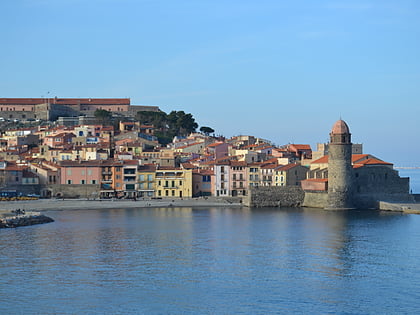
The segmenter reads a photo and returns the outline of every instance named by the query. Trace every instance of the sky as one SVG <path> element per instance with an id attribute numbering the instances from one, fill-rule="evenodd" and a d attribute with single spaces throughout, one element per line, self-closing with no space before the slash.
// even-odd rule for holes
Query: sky
<path id="1" fill-rule="evenodd" d="M 271 141 L 275 144 L 299 143 L 310 144 L 314 150 L 317 143 L 328 142 L 330 129 L 340 117 L 348 123 L 354 143 L 363 143 L 364 151 L 399 166 L 420 166 L 420 1 L 416 0 L 257 0 L 171 0 L 2 0 L 0 4 L 0 44 L 0 97 L 60 97 L 115 98 L 130 97 L 132 105 L 154 105 L 166 112 L 182 110 L 192 114 L 199 125 L 212 127 L 218 135 L 229 137 L 237 135 L 254 135 Z"/>

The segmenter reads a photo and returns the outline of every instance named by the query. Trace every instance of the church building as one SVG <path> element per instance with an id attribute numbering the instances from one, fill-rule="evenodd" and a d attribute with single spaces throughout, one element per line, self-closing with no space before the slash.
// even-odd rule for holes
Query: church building
<path id="1" fill-rule="evenodd" d="M 368 154 L 352 154 L 352 146 L 350 130 L 346 122 L 340 119 L 334 124 L 330 133 L 329 154 L 311 163 L 307 179 L 302 182 L 302 187 L 305 192 L 304 206 L 338 210 L 377 208 L 379 201 L 400 202 L 410 202 L 414 200 L 409 191 L 409 178 L 401 178 L 397 171 L 393 169 L 393 165 Z"/>

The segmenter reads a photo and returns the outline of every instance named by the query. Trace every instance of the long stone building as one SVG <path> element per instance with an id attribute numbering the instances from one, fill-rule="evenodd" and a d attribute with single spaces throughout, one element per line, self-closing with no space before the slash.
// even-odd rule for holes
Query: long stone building
<path id="1" fill-rule="evenodd" d="M 0 98 L 0 116 L 5 119 L 19 119 L 21 120 L 30 119 L 56 120 L 60 115 L 66 117 L 83 115 L 92 117 L 95 110 L 100 109 L 107 110 L 116 115 L 129 116 L 133 116 L 139 111 L 160 111 L 159 107 L 155 106 L 151 106 L 131 105 L 130 98 L 61 98 L 56 97 L 52 98 Z"/>

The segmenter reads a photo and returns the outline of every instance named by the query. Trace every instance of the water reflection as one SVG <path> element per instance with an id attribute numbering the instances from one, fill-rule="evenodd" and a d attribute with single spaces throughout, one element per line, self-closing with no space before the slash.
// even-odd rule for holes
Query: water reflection
<path id="1" fill-rule="evenodd" d="M 0 304 L 1 314 L 12 307 L 12 302 L 7 302 L 13 291 L 13 308 L 32 299 L 34 313 L 129 313 L 225 313 L 229 304 L 229 313 L 310 312 L 388 313 L 397 302 L 402 311 L 409 314 L 418 301 L 413 292 L 419 292 L 420 274 L 419 262 L 420 217 L 416 216 L 370 212 L 329 212 L 312 209 L 256 209 L 180 208 L 168 208 L 54 212 L 49 214 L 57 220 L 54 224 L 0 231 L 1 243 L 0 294 L 6 302 Z M 17 307 L 17 313 L 28 313 L 26 309 Z"/>

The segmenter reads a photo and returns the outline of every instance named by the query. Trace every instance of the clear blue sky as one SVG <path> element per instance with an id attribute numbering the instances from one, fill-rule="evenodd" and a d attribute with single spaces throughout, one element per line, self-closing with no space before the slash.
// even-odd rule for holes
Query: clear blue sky
<path id="1" fill-rule="evenodd" d="M 209 126 L 225 136 L 250 134 L 272 140 L 275 144 L 308 143 L 314 148 L 316 143 L 328 141 L 328 134 L 334 122 L 341 117 L 349 124 L 355 142 L 363 142 L 366 153 L 371 153 L 398 166 L 420 165 L 420 0 L 383 0 L 369 1 L 347 0 L 256 1 L 238 0 L 171 0 L 5 0 L 0 2 L 0 39 L 0 97 L 39 97 L 47 95 L 62 97 L 131 97 L 132 104 L 157 105 L 166 112 L 181 110 L 192 113 L 200 126 Z"/>

